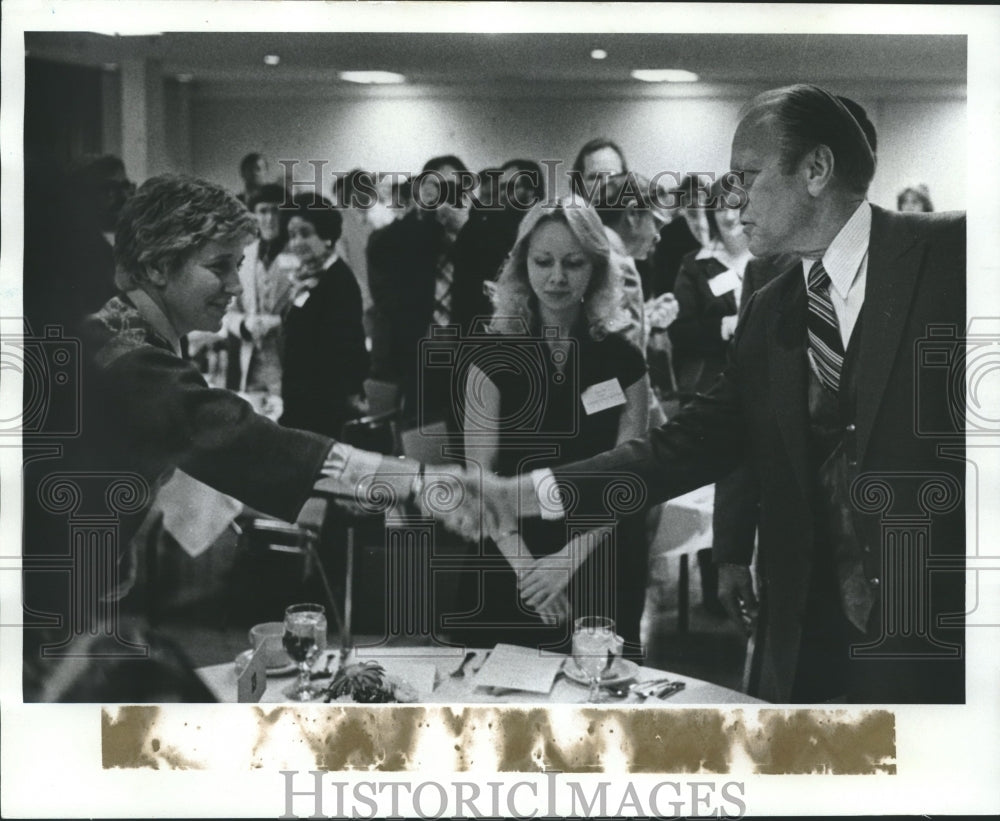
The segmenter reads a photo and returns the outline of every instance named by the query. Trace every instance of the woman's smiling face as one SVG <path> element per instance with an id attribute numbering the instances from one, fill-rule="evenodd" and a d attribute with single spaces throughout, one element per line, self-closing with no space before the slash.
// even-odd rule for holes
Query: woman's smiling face
<path id="1" fill-rule="evenodd" d="M 204 244 L 191 253 L 178 268 L 167 277 L 161 291 L 163 309 L 177 333 L 183 335 L 192 331 L 218 331 L 231 299 L 243 292 L 238 273 L 247 240 L 246 236 L 228 240 L 214 240 Z"/>

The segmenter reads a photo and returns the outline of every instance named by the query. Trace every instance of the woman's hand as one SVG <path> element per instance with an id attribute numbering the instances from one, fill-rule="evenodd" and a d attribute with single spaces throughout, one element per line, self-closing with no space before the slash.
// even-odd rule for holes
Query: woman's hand
<path id="1" fill-rule="evenodd" d="M 672 293 L 665 293 L 649 300 L 645 304 L 645 311 L 647 324 L 651 330 L 663 330 L 669 327 L 677 317 L 679 312 L 679 304 Z"/>
<path id="2" fill-rule="evenodd" d="M 519 591 L 522 599 L 531 607 L 540 612 L 551 607 L 553 602 L 560 598 L 565 598 L 565 592 L 570 580 L 589 551 L 584 552 L 574 539 L 558 552 L 536 559 L 529 565 L 521 570 L 518 575 Z"/>

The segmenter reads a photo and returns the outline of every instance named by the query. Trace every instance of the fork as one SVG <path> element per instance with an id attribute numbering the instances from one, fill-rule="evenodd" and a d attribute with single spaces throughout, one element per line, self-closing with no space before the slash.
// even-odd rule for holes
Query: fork
<path id="1" fill-rule="evenodd" d="M 465 674 L 464 669 L 467 663 L 473 659 L 477 654 L 473 651 L 468 651 L 463 660 L 458 668 L 450 674 L 450 678 L 463 678 Z"/>

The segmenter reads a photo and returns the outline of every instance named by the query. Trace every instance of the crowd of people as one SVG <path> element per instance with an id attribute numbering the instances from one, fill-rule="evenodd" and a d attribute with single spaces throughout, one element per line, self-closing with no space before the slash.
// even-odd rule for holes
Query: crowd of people
<path id="1" fill-rule="evenodd" d="M 761 694 L 778 701 L 838 698 L 955 699 L 956 673 L 940 665 L 917 686 L 910 667 L 861 669 L 845 660 L 848 645 L 877 637 L 877 571 L 866 557 L 876 538 L 825 524 L 850 519 L 849 485 L 863 456 L 854 451 L 854 426 L 870 425 L 865 350 L 858 347 L 861 305 L 886 296 L 876 234 L 896 222 L 864 199 L 877 156 L 874 129 L 860 105 L 811 86 L 795 86 L 754 100 L 734 139 L 733 168 L 742 175 L 738 190 L 693 175 L 664 192 L 628 165 L 621 148 L 606 137 L 587 141 L 574 162 L 568 194 L 546 190 L 540 163 L 517 157 L 477 173 L 476 197 L 468 198 L 468 167 L 455 155 L 433 157 L 412 178 L 395 180 L 362 206 L 372 174 L 360 169 L 336 179 L 330 191 L 302 193 L 272 178 L 267 158 L 254 152 L 240 162 L 243 191 L 184 176 L 154 176 L 136 190 L 115 158 L 93 159 L 74 172 L 59 243 L 48 242 L 52 226 L 26 203 L 25 308 L 29 322 L 75 329 L 85 346 L 83 436 L 65 446 L 73 465 L 142 478 L 150 498 L 129 508 L 119 531 L 114 595 L 126 591 L 134 575 L 128 542 L 175 469 L 264 513 L 292 522 L 319 484 L 350 497 L 373 475 L 470 544 L 455 635 L 565 650 L 574 613 L 615 618 L 628 655 L 642 659 L 640 624 L 655 517 L 645 507 L 692 488 L 717 481 L 716 547 L 699 555 L 705 604 L 754 629 L 758 612 L 748 567 L 760 531 L 759 564 L 766 589 Z M 372 384 L 391 387 L 395 423 L 404 429 L 439 425 L 453 446 L 434 467 L 343 445 L 344 426 L 370 413 Z M 820 310 L 844 339 L 820 348 L 804 307 L 818 258 L 829 269 Z M 641 476 L 646 506 L 600 512 L 610 470 Z M 866 441 L 880 469 L 928 463 L 924 451 L 887 436 Z M 937 286 L 933 270 L 923 299 L 951 317 L 964 281 Z M 436 509 L 426 495 L 429 470 L 467 502 L 455 510 Z M 915 218 L 898 229 L 953 244 L 951 221 Z M 35 545 L 54 525 L 42 493 L 25 517 Z M 453 366 L 435 367 L 424 355 L 427 340 L 453 340 Z M 880 374 L 897 402 L 914 396 L 901 367 Z M 781 416 L 794 404 L 796 460 L 784 457 Z M 578 508 L 591 516 L 586 532 L 567 525 L 573 483 L 579 486 Z M 846 224 L 864 239 L 862 255 L 840 238 Z M 469 487 L 473 474 L 496 484 L 494 497 Z M 796 310 L 795 328 L 775 327 L 773 317 Z M 51 584 L 27 597 L 42 612 Z M 854 586 L 842 610 L 836 579 Z M 878 325 L 874 303 L 863 313 Z"/>

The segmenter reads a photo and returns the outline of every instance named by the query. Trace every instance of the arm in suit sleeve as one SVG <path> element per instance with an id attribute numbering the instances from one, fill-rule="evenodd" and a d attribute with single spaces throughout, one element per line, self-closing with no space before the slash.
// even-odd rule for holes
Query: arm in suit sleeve
<path id="1" fill-rule="evenodd" d="M 571 486 L 575 491 L 569 498 L 578 497 L 577 510 L 586 513 L 606 510 L 605 496 L 615 475 L 627 474 L 641 484 L 645 494 L 644 506 L 655 504 L 718 480 L 739 465 L 744 456 L 747 438 L 741 405 L 740 366 L 743 332 L 738 328 L 725 370 L 708 394 L 698 395 L 668 423 L 651 431 L 644 437 L 635 439 L 596 457 L 556 468 L 552 471 L 558 483 Z M 752 304 L 747 310 L 749 316 L 753 310 Z"/>
<path id="2" fill-rule="evenodd" d="M 716 483 L 713 513 L 713 560 L 717 563 L 749 565 L 752 559 L 757 525 L 759 520 L 759 491 L 757 479 L 749 464 L 744 463 Z"/>

